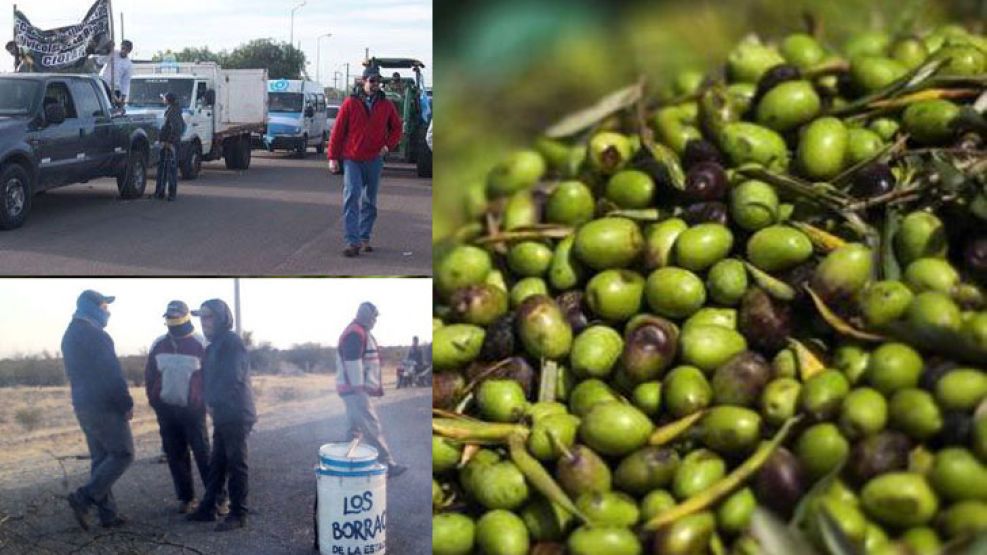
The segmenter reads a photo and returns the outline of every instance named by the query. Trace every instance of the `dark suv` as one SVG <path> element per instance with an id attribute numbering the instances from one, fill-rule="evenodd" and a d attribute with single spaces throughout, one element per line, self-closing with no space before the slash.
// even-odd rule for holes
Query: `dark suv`
<path id="1" fill-rule="evenodd" d="M 153 115 L 132 116 L 116 112 L 110 103 L 107 85 L 96 76 L 52 74 L 0 74 L 0 229 L 13 229 L 23 225 L 30 211 L 33 196 L 49 189 L 103 177 L 116 177 L 121 198 L 137 198 L 144 193 L 149 165 L 155 164 L 159 153 L 157 120 Z"/>

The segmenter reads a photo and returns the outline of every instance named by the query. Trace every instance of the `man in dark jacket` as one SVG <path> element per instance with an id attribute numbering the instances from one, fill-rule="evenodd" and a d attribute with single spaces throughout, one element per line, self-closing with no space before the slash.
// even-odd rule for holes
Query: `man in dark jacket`
<path id="1" fill-rule="evenodd" d="M 71 388 L 71 397 L 75 413 L 86 438 L 91 458 L 91 476 L 87 483 L 67 496 L 67 500 L 79 525 L 87 531 L 90 527 L 89 512 L 95 505 L 102 526 L 108 528 L 121 526 L 127 521 L 119 515 L 111 488 L 134 460 L 134 447 L 129 422 L 133 416 L 133 402 L 111 338 L 105 331 L 109 316 L 108 306 L 115 298 L 87 289 L 78 297 L 76 311 L 63 337 L 61 346 L 66 372 Z"/>
<path id="2" fill-rule="evenodd" d="M 157 183 L 154 197 L 158 199 L 164 199 L 167 186 L 168 201 L 175 201 L 177 194 L 177 156 L 185 128 L 185 124 L 177 97 L 173 92 L 167 92 L 164 97 L 167 107 L 163 124 L 159 134 L 159 139 L 162 146 L 157 175 Z"/>
<path id="3" fill-rule="evenodd" d="M 346 247 L 342 254 L 348 257 L 358 256 L 361 251 L 372 252 L 370 241 L 377 214 L 376 202 L 384 158 L 390 150 L 397 148 L 402 135 L 402 123 L 396 108 L 380 89 L 381 79 L 377 65 L 371 64 L 363 73 L 363 85 L 344 101 L 333 127 L 328 150 L 329 168 L 332 173 L 338 173 L 342 164 L 344 176 L 344 195 L 343 210 Z"/>
<path id="4" fill-rule="evenodd" d="M 248 355 L 241 339 L 233 330 L 233 316 L 227 304 L 218 298 L 204 302 L 199 310 L 191 313 L 200 318 L 203 332 L 210 342 L 206 350 L 203 371 L 205 399 L 213 421 L 213 448 L 209 463 L 209 476 L 204 497 L 197 510 L 187 518 L 194 521 L 214 521 L 216 502 L 228 480 L 231 514 L 215 529 L 222 532 L 246 526 L 248 483 L 247 438 L 257 418 L 250 381 Z"/>
<path id="5" fill-rule="evenodd" d="M 178 300 L 168 303 L 164 316 L 168 331 L 152 344 L 145 368 L 145 383 L 148 400 L 156 414 L 163 446 L 179 503 L 179 513 L 186 514 L 195 509 L 191 451 L 204 486 L 208 480 L 209 445 L 203 384 L 202 364 L 205 357 L 205 339 L 195 332 L 188 306 L 184 302 Z"/>

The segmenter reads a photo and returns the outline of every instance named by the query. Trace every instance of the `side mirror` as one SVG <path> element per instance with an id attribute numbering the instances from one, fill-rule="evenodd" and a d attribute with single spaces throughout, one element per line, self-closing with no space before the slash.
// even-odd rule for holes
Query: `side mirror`
<path id="1" fill-rule="evenodd" d="M 307 107 L 305 110 L 305 117 L 310 118 L 314 117 L 315 112 L 313 107 Z"/>
<path id="2" fill-rule="evenodd" d="M 216 99 L 216 91 L 213 89 L 208 89 L 204 96 L 204 104 L 207 106 L 214 106 Z"/>
<path id="3" fill-rule="evenodd" d="M 66 118 L 66 114 L 64 106 L 58 103 L 53 103 L 45 105 L 45 116 L 46 120 L 49 125 L 57 125 L 64 122 Z"/>

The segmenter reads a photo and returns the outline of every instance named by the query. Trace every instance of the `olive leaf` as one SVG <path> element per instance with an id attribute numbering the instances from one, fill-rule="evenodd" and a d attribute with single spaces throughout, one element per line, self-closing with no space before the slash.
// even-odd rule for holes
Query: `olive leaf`
<path id="1" fill-rule="evenodd" d="M 805 539 L 800 533 L 786 526 L 781 520 L 768 510 L 761 507 L 756 507 L 751 517 L 750 532 L 757 541 L 763 555 L 786 555 L 797 554 L 814 555 L 818 553 Z"/>
<path id="2" fill-rule="evenodd" d="M 885 341 L 888 339 L 880 335 L 856 329 L 828 307 L 822 298 L 810 287 L 804 287 L 812 299 L 818 311 L 823 318 L 834 330 L 843 335 L 866 341 Z"/>
<path id="3" fill-rule="evenodd" d="M 893 245 L 893 239 L 899 228 L 903 217 L 900 210 L 897 207 L 889 206 L 885 213 L 884 223 L 882 227 L 881 245 L 877 255 L 881 258 L 879 266 L 883 279 L 888 280 L 898 280 L 901 276 L 901 268 L 896 256 Z"/>
<path id="4" fill-rule="evenodd" d="M 920 87 L 933 77 L 938 70 L 950 60 L 946 59 L 939 59 L 922 64 L 912 71 L 884 87 L 872 93 L 859 98 L 854 101 L 841 106 L 835 107 L 828 111 L 827 115 L 845 115 L 868 109 L 874 102 L 894 98 L 905 92 L 909 92 Z"/>
<path id="5" fill-rule="evenodd" d="M 555 361 L 543 359 L 541 365 L 540 376 L 539 393 L 538 400 L 544 402 L 557 400 L 557 385 L 559 370 L 559 366 Z"/>
<path id="6" fill-rule="evenodd" d="M 825 504 L 820 504 L 819 509 L 816 513 L 817 526 L 820 531 L 823 541 L 830 555 L 857 555 L 861 552 L 850 540 L 837 523 Z"/>
<path id="7" fill-rule="evenodd" d="M 795 299 L 796 295 L 795 289 L 783 281 L 770 275 L 747 261 L 743 261 L 744 265 L 753 278 L 757 285 L 763 289 L 770 295 L 775 298 L 782 301 L 791 301 Z"/>
<path id="8" fill-rule="evenodd" d="M 817 357 L 815 353 L 804 344 L 795 338 L 788 338 L 788 342 L 795 355 L 800 377 L 803 382 L 826 369 L 825 363 Z"/>
<path id="9" fill-rule="evenodd" d="M 643 85 L 639 82 L 606 95 L 592 106 L 566 116 L 545 130 L 545 136 L 556 139 L 568 137 L 594 126 L 606 118 L 635 104 L 643 96 Z"/>
<path id="10" fill-rule="evenodd" d="M 840 463 L 828 473 L 818 480 L 813 486 L 801 499 L 795 509 L 792 517 L 788 524 L 788 528 L 794 530 L 798 530 L 802 529 L 807 525 L 809 517 L 812 511 L 810 509 L 817 499 L 825 495 L 827 491 L 839 477 L 842 472 L 845 465 L 845 460 Z"/>
<path id="11" fill-rule="evenodd" d="M 578 517 L 584 522 L 590 523 L 588 517 L 578 509 L 570 498 L 540 462 L 528 453 L 525 444 L 525 437 L 520 434 L 512 434 L 507 440 L 511 459 L 532 486 L 548 499 Z"/>
<path id="12" fill-rule="evenodd" d="M 610 210 L 605 212 L 606 216 L 611 217 L 621 217 L 642 222 L 657 222 L 666 219 L 666 215 L 662 214 L 661 210 L 657 208 L 648 208 L 644 209 L 620 209 Z"/>
<path id="13" fill-rule="evenodd" d="M 820 252 L 827 253 L 845 245 L 847 243 L 843 239 L 824 230 L 807 223 L 792 220 L 787 223 L 803 232 Z"/>

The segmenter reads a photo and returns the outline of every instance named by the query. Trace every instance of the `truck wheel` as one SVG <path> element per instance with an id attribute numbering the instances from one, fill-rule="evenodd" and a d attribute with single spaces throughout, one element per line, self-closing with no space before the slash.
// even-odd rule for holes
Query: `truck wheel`
<path id="1" fill-rule="evenodd" d="M 432 153 L 430 149 L 428 149 L 427 145 L 422 145 L 423 149 L 418 152 L 416 165 L 418 178 L 432 178 Z"/>
<path id="2" fill-rule="evenodd" d="M 249 169 L 252 159 L 252 151 L 249 136 L 242 136 L 240 142 L 240 164 L 238 169 L 243 170 Z"/>
<path id="3" fill-rule="evenodd" d="M 305 158 L 307 154 L 308 144 L 308 136 L 306 135 L 302 141 L 296 147 L 296 155 L 300 158 Z"/>
<path id="4" fill-rule="evenodd" d="M 325 152 L 327 140 L 326 134 L 324 134 L 323 133 L 321 142 L 317 145 L 316 150 L 319 155 L 324 154 Z"/>
<path id="5" fill-rule="evenodd" d="M 32 196 L 30 175 L 24 167 L 18 164 L 11 164 L 0 170 L 0 228 L 7 230 L 15 229 L 23 225 L 31 209 Z"/>
<path id="6" fill-rule="evenodd" d="M 127 199 L 132 199 L 141 197 L 144 193 L 147 182 L 147 170 L 144 152 L 132 148 L 125 172 L 117 177 L 118 189 L 122 198 Z"/>
<path id="7" fill-rule="evenodd" d="M 182 162 L 180 167 L 182 178 L 186 180 L 195 180 L 201 171 L 202 161 L 202 147 L 200 143 L 196 141 L 191 144 L 188 156 Z"/>
<path id="8" fill-rule="evenodd" d="M 233 139 L 228 138 L 224 140 L 223 145 L 224 160 L 227 169 L 233 170 L 238 169 L 237 159 L 238 157 L 238 141 Z"/>

